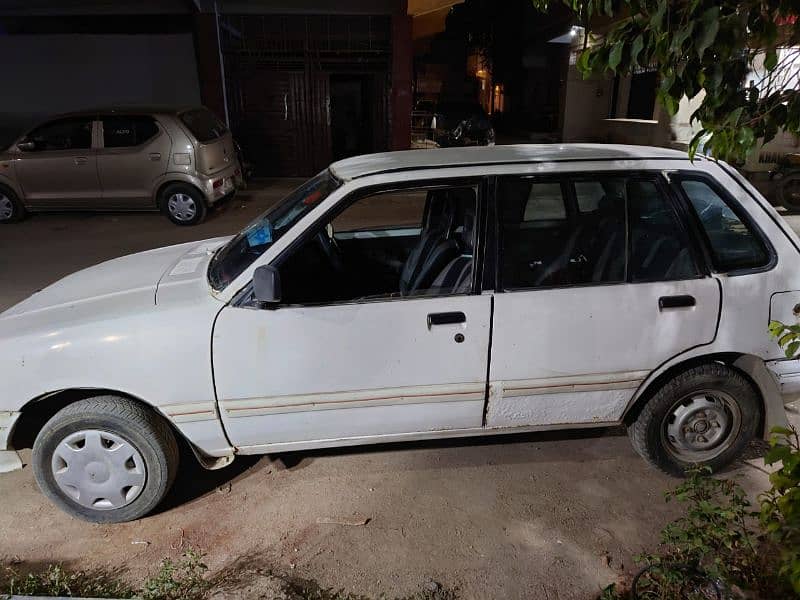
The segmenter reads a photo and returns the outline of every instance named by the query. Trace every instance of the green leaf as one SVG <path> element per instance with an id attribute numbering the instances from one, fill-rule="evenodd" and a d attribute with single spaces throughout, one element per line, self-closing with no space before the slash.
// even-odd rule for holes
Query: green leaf
<path id="1" fill-rule="evenodd" d="M 719 6 L 714 6 L 704 12 L 701 18 L 701 31 L 696 40 L 698 58 L 702 59 L 705 52 L 711 45 L 714 41 L 719 31 Z"/>
<path id="2" fill-rule="evenodd" d="M 753 129 L 746 126 L 739 129 L 737 140 L 743 150 L 747 151 L 754 145 L 755 139 L 755 135 Z"/>
<path id="3" fill-rule="evenodd" d="M 797 338 L 797 335 L 792 333 L 787 333 L 778 339 L 778 345 L 782 347 L 786 345 Z"/>
<path id="4" fill-rule="evenodd" d="M 778 63 L 778 59 L 777 52 L 775 48 L 771 48 L 767 50 L 766 55 L 764 62 L 764 66 L 766 70 L 770 71 L 774 70 Z"/>
<path id="5" fill-rule="evenodd" d="M 662 28 L 664 16 L 666 12 L 667 7 L 669 3 L 669 0 L 660 0 L 657 7 L 656 11 L 652 16 L 650 20 L 650 27 L 657 30 Z"/>
<path id="6" fill-rule="evenodd" d="M 591 68 L 589 64 L 589 60 L 591 56 L 592 50 L 588 48 L 582 52 L 576 61 L 576 65 L 579 71 L 585 76 L 591 72 Z"/>
<path id="7" fill-rule="evenodd" d="M 690 21 L 687 26 L 679 30 L 674 36 L 670 48 L 671 53 L 681 54 L 682 46 L 692 33 L 694 28 L 695 23 L 694 21 Z"/>
<path id="8" fill-rule="evenodd" d="M 773 320 L 769 322 L 768 328 L 771 335 L 775 336 L 783 330 L 785 326 L 781 321 Z"/>
<path id="9" fill-rule="evenodd" d="M 644 40 L 642 34 L 640 34 L 634 39 L 631 50 L 631 65 L 638 65 L 638 57 L 642 50 L 644 46 Z"/>
<path id="10" fill-rule="evenodd" d="M 620 63 L 622 58 L 622 54 L 624 47 L 624 42 L 617 42 L 613 47 L 609 55 L 608 64 L 609 69 L 616 73 L 616 70 Z"/>
<path id="11" fill-rule="evenodd" d="M 786 346 L 785 350 L 785 356 L 788 358 L 794 358 L 797 354 L 799 348 L 800 350 L 800 342 L 796 341 Z"/>

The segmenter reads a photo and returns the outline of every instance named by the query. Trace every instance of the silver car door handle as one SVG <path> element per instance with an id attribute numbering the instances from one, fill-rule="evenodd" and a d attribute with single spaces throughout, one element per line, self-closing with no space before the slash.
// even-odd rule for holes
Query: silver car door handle
<path id="1" fill-rule="evenodd" d="M 87 157 L 75 157 L 74 160 L 74 164 L 79 165 L 83 165 L 87 164 L 88 160 Z"/>
<path id="2" fill-rule="evenodd" d="M 161 154 L 159 153 L 150 153 L 149 156 L 150 160 L 153 161 L 160 161 L 161 157 Z"/>

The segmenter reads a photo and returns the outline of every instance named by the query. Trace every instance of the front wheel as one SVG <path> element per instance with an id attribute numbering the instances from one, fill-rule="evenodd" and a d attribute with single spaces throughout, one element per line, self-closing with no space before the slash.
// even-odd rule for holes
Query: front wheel
<path id="1" fill-rule="evenodd" d="M 26 213 L 24 206 L 16 195 L 11 189 L 4 186 L 0 186 L 0 224 L 14 223 L 23 219 Z"/>
<path id="2" fill-rule="evenodd" d="M 683 476 L 688 468 L 706 465 L 716 472 L 737 458 L 755 435 L 760 421 L 760 402 L 755 388 L 741 373 L 722 364 L 712 363 L 689 369 L 667 381 L 649 400 L 637 417 L 628 427 L 628 433 L 635 450 L 650 464 L 671 475 Z"/>
<path id="3" fill-rule="evenodd" d="M 151 512 L 162 500 L 172 485 L 178 468 L 179 454 L 177 443 L 168 425 L 153 413 L 137 403 L 117 396 L 104 396 L 78 401 L 64 408 L 48 421 L 35 440 L 32 459 L 36 480 L 44 494 L 61 509 L 73 516 L 95 523 L 114 523 L 135 520 Z"/>

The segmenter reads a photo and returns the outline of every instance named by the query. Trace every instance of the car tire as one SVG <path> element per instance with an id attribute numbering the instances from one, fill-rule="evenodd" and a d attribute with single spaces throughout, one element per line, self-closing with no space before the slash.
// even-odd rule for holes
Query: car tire
<path id="1" fill-rule="evenodd" d="M 8 187 L 0 185 L 0 224 L 8 224 L 17 222 L 23 219 L 26 214 L 26 211 L 22 203 L 14 192 Z"/>
<path id="2" fill-rule="evenodd" d="M 687 469 L 699 466 L 708 466 L 715 473 L 738 457 L 756 434 L 761 419 L 761 405 L 758 394 L 752 383 L 739 372 L 723 364 L 709 363 L 686 370 L 665 382 L 646 403 L 636 418 L 628 427 L 628 433 L 633 447 L 647 462 L 666 473 L 675 476 L 685 476 Z"/>
<path id="3" fill-rule="evenodd" d="M 777 189 L 778 203 L 782 206 L 792 211 L 800 211 L 800 173 L 794 173 L 786 176 L 778 182 Z"/>
<path id="4" fill-rule="evenodd" d="M 196 188 L 188 184 L 180 183 L 175 183 L 166 186 L 161 193 L 159 201 L 159 206 L 161 210 L 174 224 L 182 226 L 190 226 L 199 224 L 204 220 L 208 212 L 208 208 L 204 197 Z"/>
<path id="5" fill-rule="evenodd" d="M 94 523 L 115 523 L 131 521 L 147 515 L 162 501 L 173 483 L 179 464 L 179 449 L 174 435 L 165 421 L 139 403 L 118 396 L 100 396 L 76 402 L 62 409 L 47 422 L 34 441 L 32 460 L 36 480 L 43 493 L 57 506 L 72 516 Z"/>

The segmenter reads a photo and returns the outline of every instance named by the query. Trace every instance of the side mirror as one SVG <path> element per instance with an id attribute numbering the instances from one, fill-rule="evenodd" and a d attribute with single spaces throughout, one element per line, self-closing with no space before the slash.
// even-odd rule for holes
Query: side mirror
<path id="1" fill-rule="evenodd" d="M 253 284 L 254 296 L 257 302 L 274 304 L 280 302 L 281 298 L 281 284 L 279 271 L 274 267 L 267 264 L 256 269 L 254 273 Z"/>
<path id="2" fill-rule="evenodd" d="M 35 142 L 27 139 L 24 139 L 17 144 L 17 148 L 21 151 L 34 151 L 36 146 Z"/>

